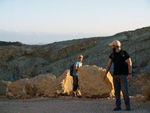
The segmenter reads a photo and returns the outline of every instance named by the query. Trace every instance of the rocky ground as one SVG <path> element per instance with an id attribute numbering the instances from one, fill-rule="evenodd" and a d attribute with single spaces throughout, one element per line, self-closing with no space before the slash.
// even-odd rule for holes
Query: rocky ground
<path id="1" fill-rule="evenodd" d="M 10 100 L 6 98 L 0 98 L 0 113 L 75 113 L 112 113 L 114 112 L 113 109 L 115 105 L 115 99 L 95 99 L 85 98 L 87 99 L 82 98 L 67 96 L 66 97 L 52 98 L 35 98 L 23 100 L 21 99 L 12 99 Z M 132 111 L 131 109 L 130 113 L 150 113 L 150 101 L 145 101 L 144 102 L 143 97 L 131 97 L 131 101 Z M 125 110 L 124 102 L 122 105 L 122 110 L 116 113 L 126 113 L 129 112 Z M 123 100 L 121 101 L 123 102 Z"/>

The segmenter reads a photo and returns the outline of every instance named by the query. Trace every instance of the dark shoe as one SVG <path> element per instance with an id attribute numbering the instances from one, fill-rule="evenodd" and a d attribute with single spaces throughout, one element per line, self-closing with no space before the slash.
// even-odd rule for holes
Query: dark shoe
<path id="1" fill-rule="evenodd" d="M 76 96 L 76 92 L 74 91 L 73 90 L 72 97 L 75 97 Z"/>
<path id="2" fill-rule="evenodd" d="M 126 106 L 126 110 L 129 111 L 131 110 L 130 106 Z"/>
<path id="3" fill-rule="evenodd" d="M 72 97 L 75 97 L 75 94 L 73 92 Z"/>
<path id="4" fill-rule="evenodd" d="M 112 110 L 114 111 L 118 111 L 121 110 L 121 107 L 116 107 Z"/>

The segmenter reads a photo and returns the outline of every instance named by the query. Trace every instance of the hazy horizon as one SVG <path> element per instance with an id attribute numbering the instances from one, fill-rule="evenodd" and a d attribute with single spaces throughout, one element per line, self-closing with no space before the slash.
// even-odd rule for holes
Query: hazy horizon
<path id="1" fill-rule="evenodd" d="M 63 1 L 59 0 L 55 1 L 49 0 L 28 0 L 24 1 L 16 0 L 0 0 L 0 15 L 1 13 L 0 22 L 0 41 L 9 41 L 13 42 L 17 41 L 28 44 L 36 44 L 41 43 L 45 44 L 60 41 L 76 39 L 92 37 L 105 36 L 110 36 L 121 32 L 133 30 L 145 27 L 150 26 L 150 0 L 128 0 L 124 1 L 116 0 L 111 1 L 105 0 L 81 0 L 83 1 L 77 0 L 76 1 L 70 0 L 65 0 Z"/>
<path id="2" fill-rule="evenodd" d="M 74 35 L 68 34 L 53 34 L 41 32 L 37 33 L 32 32 L 28 33 L 27 34 L 22 32 L 22 33 L 13 32 L 1 31 L 0 32 L 0 36 L 4 35 L 3 36 L 2 38 L 5 40 L 0 40 L 0 41 L 12 42 L 21 42 L 25 44 L 38 45 L 47 44 L 57 42 L 70 40 L 77 39 L 87 38 L 98 37 L 103 37 L 112 36 L 116 34 L 128 31 L 132 31 L 137 30 L 135 29 L 131 29 L 133 30 L 129 30 L 123 31 L 109 35 L 105 35 L 101 36 L 97 35 L 96 37 L 96 35 L 88 34 L 78 34 Z M 37 40 L 39 38 L 40 38 L 43 37 L 48 40 L 47 41 L 50 39 L 49 38 L 49 37 L 53 37 L 53 41 L 52 39 L 51 42 L 40 42 Z M 23 41 L 19 39 L 21 38 L 19 37 L 26 38 L 30 38 L 30 41 L 34 42 L 32 43 L 28 43 L 28 39 Z M 15 39 L 10 41 L 9 38 L 10 37 L 15 37 L 13 38 Z M 64 37 L 62 41 L 61 38 L 58 37 L 62 37 L 60 36 Z M 144 26 L 146 27 L 141 27 L 143 28 L 148 27 L 150 27 L 150 26 Z M 37 36 L 37 39 L 36 39 L 32 38 L 35 37 Z M 141 28 L 137 28 L 137 29 L 141 29 Z"/>

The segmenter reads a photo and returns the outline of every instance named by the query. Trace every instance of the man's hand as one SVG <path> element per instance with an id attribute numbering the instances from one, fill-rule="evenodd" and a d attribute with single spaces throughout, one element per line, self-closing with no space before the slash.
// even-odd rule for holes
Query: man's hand
<path id="1" fill-rule="evenodd" d="M 132 63 L 131 58 L 128 58 L 126 61 L 128 65 L 128 73 L 129 71 L 127 78 L 129 81 L 132 77 Z"/>
<path id="2" fill-rule="evenodd" d="M 106 67 L 106 71 L 104 77 L 105 80 L 107 78 L 107 74 L 110 69 L 110 68 L 112 64 L 112 60 L 110 58 L 109 61 Z"/>
<path id="3" fill-rule="evenodd" d="M 78 72 L 76 71 L 78 71 L 77 66 L 74 66 L 74 71 Z"/>
<path id="4" fill-rule="evenodd" d="M 128 74 L 127 79 L 127 80 L 131 80 L 132 76 L 132 74 Z"/>
<path id="5" fill-rule="evenodd" d="M 105 74 L 104 77 L 105 80 L 107 78 L 107 74 Z"/>

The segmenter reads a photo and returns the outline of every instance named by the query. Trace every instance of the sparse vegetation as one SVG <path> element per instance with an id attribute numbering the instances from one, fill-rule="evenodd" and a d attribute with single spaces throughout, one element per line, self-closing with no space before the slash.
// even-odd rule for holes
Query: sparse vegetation
<path id="1" fill-rule="evenodd" d="M 144 74 L 139 77 L 137 81 L 136 79 L 137 86 L 139 86 L 141 88 L 142 92 L 144 95 L 146 100 L 149 101 L 150 101 L 150 77 L 148 76 L 150 73 L 148 73 L 146 74 L 144 76 Z"/>
<path id="2" fill-rule="evenodd" d="M 145 93 L 146 99 L 146 100 L 150 101 L 150 80 L 149 82 L 149 86 L 143 86 L 142 88 L 144 95 Z"/>

